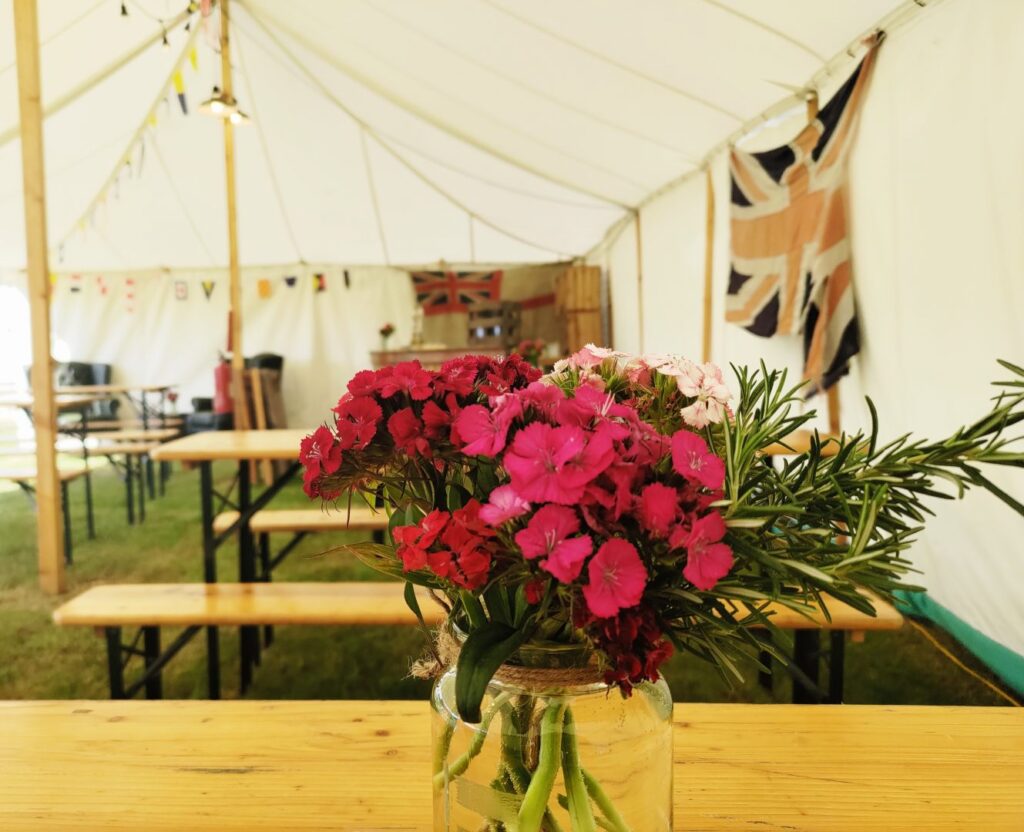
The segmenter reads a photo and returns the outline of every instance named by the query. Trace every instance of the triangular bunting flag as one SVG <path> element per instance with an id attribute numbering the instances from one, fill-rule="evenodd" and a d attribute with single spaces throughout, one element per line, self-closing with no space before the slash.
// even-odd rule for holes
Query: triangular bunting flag
<path id="1" fill-rule="evenodd" d="M 188 113 L 187 101 L 185 95 L 185 90 L 183 78 L 180 70 L 176 70 L 173 74 L 173 83 L 177 97 L 183 113 L 187 115 Z"/>
<path id="2" fill-rule="evenodd" d="M 129 313 L 133 313 L 135 308 L 135 282 L 133 278 L 126 278 L 124 282 L 125 290 L 125 311 Z"/>
<path id="3" fill-rule="evenodd" d="M 198 55 L 197 50 L 194 46 L 190 49 L 189 56 L 189 61 L 191 65 L 193 70 L 198 70 Z"/>
<path id="4" fill-rule="evenodd" d="M 106 296 L 108 291 L 106 283 L 102 275 L 97 275 L 96 280 L 97 286 L 102 296 Z"/>
<path id="5" fill-rule="evenodd" d="M 188 297 L 188 285 L 186 281 L 182 280 L 179 280 L 174 282 L 174 288 L 175 298 L 180 301 L 185 301 Z"/>
<path id="6" fill-rule="evenodd" d="M 211 296 L 215 286 L 215 281 L 211 280 L 205 280 L 200 283 L 204 292 L 206 299 L 209 300 Z"/>
<path id="7" fill-rule="evenodd" d="M 290 288 L 295 287 L 297 280 L 297 276 L 290 275 L 283 278 L 286 285 Z"/>
<path id="8" fill-rule="evenodd" d="M 82 279 L 80 274 L 72 274 L 71 277 L 71 282 L 70 289 L 72 293 L 78 293 L 81 291 L 82 283 Z"/>
<path id="9" fill-rule="evenodd" d="M 312 276 L 313 278 L 314 292 L 318 293 L 326 291 L 326 276 L 322 273 L 316 273 Z"/>
<path id="10" fill-rule="evenodd" d="M 272 289 L 270 279 L 262 278 L 257 282 L 258 296 L 262 299 L 267 299 L 271 297 Z"/>
<path id="11" fill-rule="evenodd" d="M 349 270 L 343 270 L 343 275 L 344 285 L 346 289 L 351 288 L 350 275 Z"/>

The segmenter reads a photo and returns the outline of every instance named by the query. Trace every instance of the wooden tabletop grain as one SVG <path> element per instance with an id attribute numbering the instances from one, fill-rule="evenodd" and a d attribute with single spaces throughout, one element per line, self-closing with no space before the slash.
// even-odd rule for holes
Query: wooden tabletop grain
<path id="1" fill-rule="evenodd" d="M 157 460 L 195 462 L 222 460 L 276 460 L 297 461 L 301 441 L 312 430 L 280 429 L 212 431 L 193 434 L 165 443 L 153 452 L 152 458 Z"/>
<path id="2" fill-rule="evenodd" d="M 74 701 L 0 703 L 0 830 L 359 830 L 363 832 L 425 832 L 430 829 L 430 749 L 428 707 L 425 702 Z M 1024 828 L 1024 711 L 1008 708 L 975 708 L 679 704 L 675 714 L 675 829 L 772 832 L 945 832 L 952 830 L 1019 832 Z"/>

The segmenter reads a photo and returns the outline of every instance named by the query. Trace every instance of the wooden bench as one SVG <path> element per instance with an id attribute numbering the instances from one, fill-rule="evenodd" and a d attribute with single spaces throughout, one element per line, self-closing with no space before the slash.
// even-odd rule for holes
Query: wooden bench
<path id="1" fill-rule="evenodd" d="M 147 698 L 161 698 L 160 670 L 202 627 L 284 625 L 338 626 L 343 625 L 417 625 L 417 619 L 405 603 L 402 582 L 320 582 L 316 583 L 223 583 L 106 585 L 93 587 L 55 610 L 52 617 L 58 626 L 89 626 L 103 629 L 106 637 L 111 698 L 127 698 L 145 688 Z M 145 671 L 139 679 L 126 688 L 123 674 L 124 654 L 143 656 Z M 427 624 L 440 624 L 444 613 L 423 590 L 416 591 Z M 141 627 L 143 650 L 122 643 L 122 627 Z M 164 626 L 186 628 L 165 650 L 161 651 L 159 629 Z"/>
<path id="2" fill-rule="evenodd" d="M 63 522 L 65 562 L 70 565 L 73 561 L 73 541 L 69 500 L 68 483 L 88 475 L 88 469 L 58 469 L 58 476 L 60 481 Z M 17 484 L 22 490 L 34 503 L 36 471 L 24 469 L 0 469 L 0 480 L 5 480 Z"/>
<path id="3" fill-rule="evenodd" d="M 142 419 L 137 418 L 127 419 L 101 420 L 89 420 L 88 425 L 89 429 L 143 428 L 152 422 L 160 428 L 168 428 L 184 425 L 184 418 L 179 416 L 161 418 L 156 415 L 153 419 L 147 420 L 145 426 Z"/>
<path id="4" fill-rule="evenodd" d="M 160 442 L 175 438 L 180 435 L 180 430 L 173 428 L 124 428 L 120 429 L 96 431 L 88 434 L 90 438 L 100 439 L 104 441 L 123 442 Z"/>
<path id="5" fill-rule="evenodd" d="M 259 510 L 252 514 L 249 523 L 249 530 L 258 537 L 258 552 L 260 567 L 258 579 L 269 581 L 274 570 L 307 534 L 344 531 L 370 531 L 377 542 L 383 542 L 383 533 L 388 527 L 388 516 L 381 510 L 374 510 L 364 506 L 354 506 L 350 509 L 344 507 L 329 511 L 314 509 Z M 219 536 L 226 535 L 232 531 L 240 516 L 237 510 L 219 513 L 214 519 L 213 528 L 214 534 Z M 270 553 L 270 535 L 275 533 L 291 533 L 293 538 L 275 554 Z"/>

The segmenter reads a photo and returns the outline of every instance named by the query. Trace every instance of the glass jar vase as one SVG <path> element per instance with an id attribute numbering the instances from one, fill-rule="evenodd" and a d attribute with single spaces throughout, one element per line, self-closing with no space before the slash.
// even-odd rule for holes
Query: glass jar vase
<path id="1" fill-rule="evenodd" d="M 629 698 L 601 683 L 563 687 L 532 683 L 528 687 L 497 678 L 491 681 L 481 707 L 482 721 L 473 725 L 460 720 L 455 703 L 455 668 L 451 668 L 435 682 L 432 699 L 434 830 L 476 830 L 531 832 L 593 832 L 600 829 L 621 832 L 669 832 L 672 828 L 672 699 L 665 680 L 637 685 Z"/>

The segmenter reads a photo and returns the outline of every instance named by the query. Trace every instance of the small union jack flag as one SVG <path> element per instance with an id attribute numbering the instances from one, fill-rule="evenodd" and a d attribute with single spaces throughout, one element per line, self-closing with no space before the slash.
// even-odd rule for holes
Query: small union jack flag
<path id="1" fill-rule="evenodd" d="M 488 272 L 420 271 L 410 272 L 418 302 L 423 309 L 425 316 L 453 313 L 468 312 L 470 307 L 478 303 L 499 301 L 501 296 L 501 286 L 503 271 Z"/>

